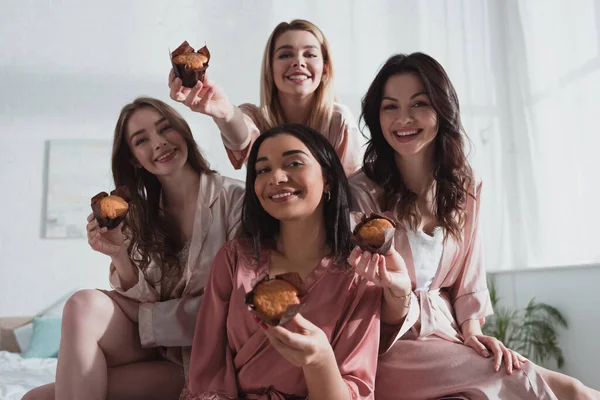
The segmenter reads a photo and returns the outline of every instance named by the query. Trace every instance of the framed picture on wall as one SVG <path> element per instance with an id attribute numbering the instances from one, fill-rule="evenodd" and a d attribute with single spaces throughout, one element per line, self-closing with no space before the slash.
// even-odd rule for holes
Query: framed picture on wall
<path id="1" fill-rule="evenodd" d="M 42 238 L 86 238 L 86 218 L 91 213 L 90 198 L 101 191 L 110 191 L 114 185 L 111 172 L 111 152 L 112 140 L 61 139 L 46 141 L 46 150 L 44 216 L 42 227 Z"/>

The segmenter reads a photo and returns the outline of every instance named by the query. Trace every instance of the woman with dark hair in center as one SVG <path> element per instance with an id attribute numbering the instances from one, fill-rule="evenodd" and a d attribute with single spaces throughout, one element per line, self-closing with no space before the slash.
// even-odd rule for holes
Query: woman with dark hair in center
<path id="1" fill-rule="evenodd" d="M 268 130 L 257 138 L 249 154 L 242 224 L 251 238 L 234 240 L 224 245 L 216 256 L 200 309 L 193 345 L 188 387 L 181 398 L 192 399 L 222 399 L 241 398 L 264 399 L 372 399 L 379 342 L 379 312 L 382 296 L 381 289 L 356 274 L 345 262 L 350 251 L 349 186 L 342 165 L 333 148 L 324 136 L 307 126 L 290 124 Z M 255 318 L 245 303 L 245 296 L 255 281 L 266 274 L 272 277 L 289 272 L 298 273 L 306 286 L 307 294 L 302 297 L 303 309 L 285 326 L 268 326 Z"/>

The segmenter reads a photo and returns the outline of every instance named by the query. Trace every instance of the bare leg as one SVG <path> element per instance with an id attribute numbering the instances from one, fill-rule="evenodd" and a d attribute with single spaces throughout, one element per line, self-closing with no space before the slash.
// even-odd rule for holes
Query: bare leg
<path id="1" fill-rule="evenodd" d="M 572 400 L 600 400 L 600 392 L 586 386 L 578 380 L 567 375 L 552 371 L 536 365 L 535 367 L 538 372 L 544 379 L 559 399 Z"/>
<path id="2" fill-rule="evenodd" d="M 182 367 L 168 361 L 154 361 L 129 364 L 108 369 L 108 394 L 107 399 L 112 400 L 128 399 L 159 400 L 179 399 L 185 381 Z M 34 389 L 28 392 L 21 400 L 55 400 L 55 384 L 51 383 Z"/>
<path id="3" fill-rule="evenodd" d="M 106 294 L 96 290 L 82 290 L 74 294 L 65 305 L 62 324 L 61 343 L 59 351 L 55 389 L 57 398 L 62 400 L 79 399 L 106 399 L 108 386 L 108 368 L 121 365 L 154 359 L 157 351 L 142 348 L 137 327 Z"/>
<path id="4" fill-rule="evenodd" d="M 55 383 L 50 383 L 45 385 L 35 388 L 26 393 L 22 398 L 22 400 L 55 400 Z"/>

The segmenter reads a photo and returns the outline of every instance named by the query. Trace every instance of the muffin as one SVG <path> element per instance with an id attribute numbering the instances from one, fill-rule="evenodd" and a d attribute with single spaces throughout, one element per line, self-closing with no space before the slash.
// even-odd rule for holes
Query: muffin
<path id="1" fill-rule="evenodd" d="M 246 296 L 246 302 L 251 310 L 257 315 L 260 320 L 272 325 L 284 324 L 292 318 L 299 310 L 301 306 L 301 298 L 304 293 L 302 279 L 295 273 L 288 273 L 276 276 L 274 279 L 269 279 L 268 276 L 260 280 L 254 285 L 252 290 Z"/>
<path id="2" fill-rule="evenodd" d="M 184 41 L 178 48 L 171 53 L 171 60 L 175 75 L 181 79 L 184 87 L 190 88 L 194 87 L 198 80 L 203 82 L 205 74 L 210 58 L 210 52 L 206 46 L 203 47 L 196 52 L 188 43 L 187 41 Z"/>
<path id="3" fill-rule="evenodd" d="M 369 246 L 377 248 L 381 247 L 385 241 L 385 229 L 395 228 L 394 226 L 389 220 L 382 218 L 375 218 L 368 221 L 361 226 L 357 231 L 357 235 Z"/>
<path id="4" fill-rule="evenodd" d="M 298 290 L 291 284 L 283 280 L 277 279 L 272 280 L 262 281 L 255 289 L 253 303 L 257 311 L 263 314 L 269 319 L 278 320 L 282 318 L 289 305 L 301 304 L 298 295 Z"/>
<path id="5" fill-rule="evenodd" d="M 386 254 L 392 244 L 396 225 L 394 221 L 386 216 L 374 213 L 368 216 L 357 213 L 355 217 L 362 215 L 361 221 L 356 226 L 353 232 L 352 241 L 365 251 L 368 251 L 381 254 Z"/>
<path id="6" fill-rule="evenodd" d="M 106 227 L 109 229 L 113 229 L 119 225 L 124 219 L 129 210 L 129 194 L 125 186 L 113 191 L 109 194 L 105 192 L 101 192 L 91 198 L 91 205 L 94 216 L 99 223 L 100 227 Z"/>

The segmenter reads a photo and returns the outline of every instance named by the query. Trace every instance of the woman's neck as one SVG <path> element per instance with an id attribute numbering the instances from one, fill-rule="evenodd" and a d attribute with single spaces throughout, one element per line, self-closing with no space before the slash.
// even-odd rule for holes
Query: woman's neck
<path id="1" fill-rule="evenodd" d="M 428 198 L 432 193 L 435 181 L 433 174 L 434 165 L 433 160 L 434 150 L 434 146 L 430 145 L 425 151 L 419 153 L 408 157 L 402 156 L 396 152 L 395 161 L 403 180 L 408 189 L 417 194 L 419 198 Z"/>
<path id="2" fill-rule="evenodd" d="M 288 221 L 282 221 L 280 224 L 280 231 L 276 241 L 277 250 L 285 257 L 295 264 L 314 261 L 325 257 L 329 252 L 327 244 L 327 238 L 325 222 L 323 216 L 323 207 L 322 205 L 317 208 L 312 217 L 300 220 Z"/>
<path id="3" fill-rule="evenodd" d="M 162 187 L 162 195 L 163 209 L 168 210 L 171 215 L 176 214 L 185 210 L 191 205 L 196 206 L 200 180 L 200 174 L 192 168 L 190 164 L 186 163 L 182 169 L 173 175 L 158 177 Z"/>
<path id="4" fill-rule="evenodd" d="M 296 97 L 280 93 L 279 99 L 284 115 L 285 123 L 307 124 L 310 116 L 313 104 L 314 95 L 312 95 L 301 97 Z"/>

